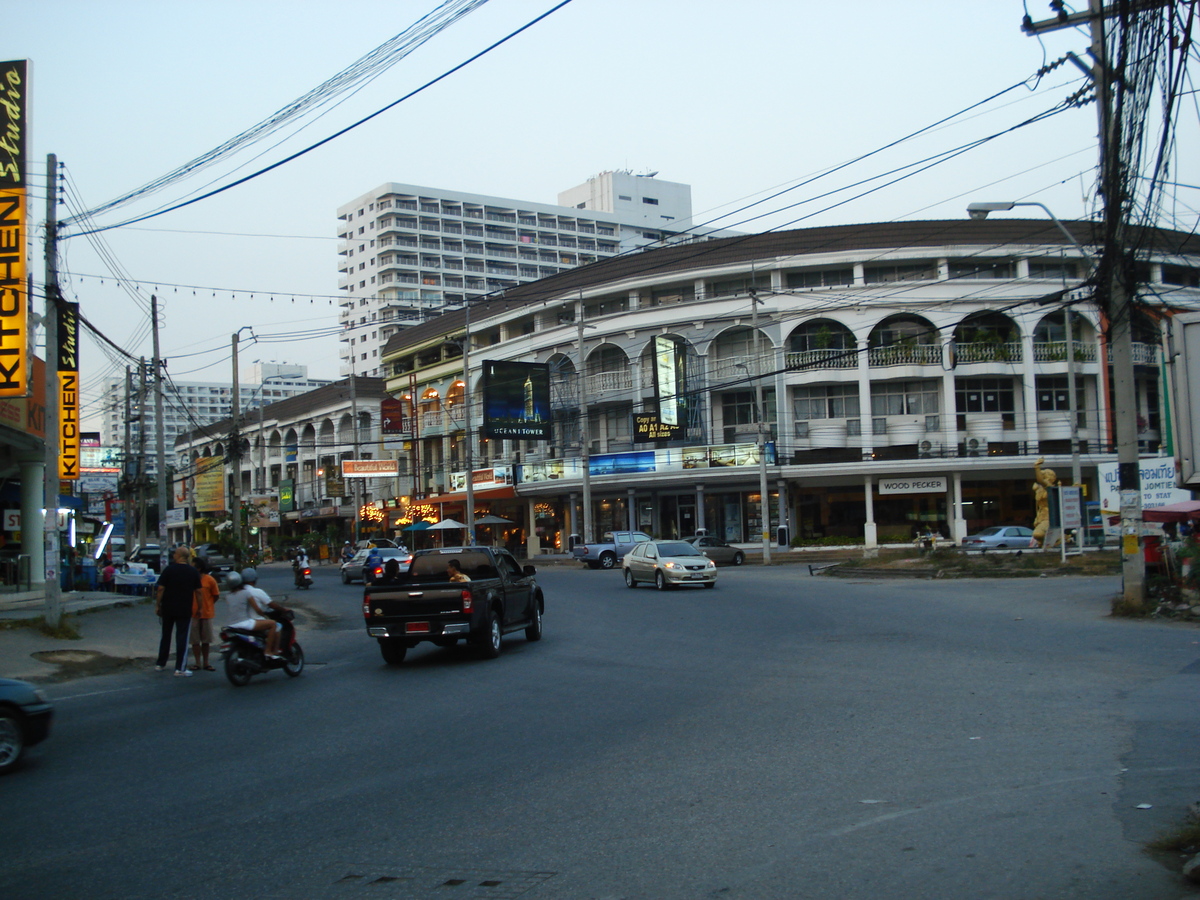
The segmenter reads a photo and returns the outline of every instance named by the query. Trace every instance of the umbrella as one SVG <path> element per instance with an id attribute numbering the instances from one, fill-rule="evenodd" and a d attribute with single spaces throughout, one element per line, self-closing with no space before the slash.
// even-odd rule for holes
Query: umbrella
<path id="1" fill-rule="evenodd" d="M 464 529 L 469 527 L 465 524 L 450 518 L 441 521 L 435 524 L 428 526 L 429 530 Z"/>
<path id="2" fill-rule="evenodd" d="M 1144 509 L 1142 516 L 1143 521 L 1152 522 L 1181 522 L 1194 518 L 1200 518 L 1200 501 L 1184 501 L 1156 508 Z"/>
<path id="3" fill-rule="evenodd" d="M 427 530 L 432 526 L 427 521 L 421 520 L 411 524 L 403 529 L 402 530 L 406 532 L 413 532 Z"/>
<path id="4" fill-rule="evenodd" d="M 516 524 L 512 520 L 491 514 L 485 516 L 475 520 L 475 525 L 488 525 L 511 524 Z"/>

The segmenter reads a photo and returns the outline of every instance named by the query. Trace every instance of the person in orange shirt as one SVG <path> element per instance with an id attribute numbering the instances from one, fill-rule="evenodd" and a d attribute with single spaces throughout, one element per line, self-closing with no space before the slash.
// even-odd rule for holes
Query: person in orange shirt
<path id="1" fill-rule="evenodd" d="M 191 648 L 196 663 L 190 669 L 197 670 L 216 671 L 209 661 L 210 646 L 213 641 L 215 610 L 215 603 L 220 593 L 219 587 L 215 579 L 210 573 L 210 566 L 204 557 L 195 557 L 193 561 L 200 573 L 201 588 L 193 605 L 193 618 L 191 632 Z"/>

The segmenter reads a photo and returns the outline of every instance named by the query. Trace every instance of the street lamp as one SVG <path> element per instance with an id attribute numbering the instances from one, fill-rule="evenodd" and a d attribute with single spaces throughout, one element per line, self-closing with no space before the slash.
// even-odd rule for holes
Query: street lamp
<path id="1" fill-rule="evenodd" d="M 1081 463 L 1079 451 L 1076 387 L 1075 353 L 1071 320 L 1073 311 L 1069 305 L 1064 308 L 1065 335 L 1068 390 L 1068 411 L 1070 423 L 1072 480 L 1073 485 L 1082 485 Z M 980 202 L 970 203 L 967 208 L 968 214 L 972 219 L 983 220 L 993 211 L 1009 211 L 1018 206 L 1033 206 L 1042 209 L 1058 228 L 1091 266 L 1095 267 L 1095 260 L 1072 233 L 1045 204 L 1033 201 L 1006 201 L 1002 202 Z"/>

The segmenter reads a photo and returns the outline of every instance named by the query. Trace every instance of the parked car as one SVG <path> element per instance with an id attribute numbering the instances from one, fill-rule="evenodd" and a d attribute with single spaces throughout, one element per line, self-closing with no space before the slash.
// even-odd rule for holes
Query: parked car
<path id="1" fill-rule="evenodd" d="M 206 543 L 197 545 L 194 549 L 195 556 L 206 559 L 210 568 L 210 573 L 215 578 L 220 579 L 229 572 L 237 568 L 237 560 L 233 557 L 222 554 L 216 544 Z"/>
<path id="2" fill-rule="evenodd" d="M 374 572 L 364 572 L 368 556 L 371 552 L 371 548 L 365 548 L 356 552 L 352 559 L 342 564 L 340 568 L 342 584 L 349 584 L 354 581 L 361 581 L 368 584 L 382 576 L 383 567 L 389 560 L 394 558 L 398 560 L 400 565 L 400 572 L 406 572 L 412 560 L 412 553 L 403 548 L 389 547 L 380 547 L 376 549 L 381 561 Z"/>
<path id="3" fill-rule="evenodd" d="M 143 564 L 156 573 L 162 572 L 163 550 L 158 544 L 137 545 L 127 557 L 127 563 Z"/>
<path id="4" fill-rule="evenodd" d="M 581 561 L 590 568 L 610 569 L 615 567 L 629 550 L 638 543 L 650 541 L 651 537 L 643 532 L 618 531 L 605 533 L 599 542 L 583 543 L 576 544 L 572 549 L 573 558 Z"/>
<path id="5" fill-rule="evenodd" d="M 640 542 L 624 555 L 622 563 L 626 585 L 631 588 L 642 582 L 653 583 L 660 591 L 683 585 L 702 585 L 707 588 L 715 588 L 717 573 L 715 563 L 691 544 L 683 540 L 661 541 Z"/>
<path id="6" fill-rule="evenodd" d="M 740 567 L 745 561 L 745 553 L 741 549 L 734 547 L 718 537 L 706 535 L 687 538 L 685 540 L 717 564 L 728 564 Z"/>
<path id="7" fill-rule="evenodd" d="M 53 707 L 43 692 L 30 683 L 0 677 L 0 774 L 4 774 L 17 765 L 26 748 L 38 744 L 47 737 L 53 716 Z"/>
<path id="8" fill-rule="evenodd" d="M 1033 534 L 1032 529 L 1022 526 L 994 526 L 984 529 L 977 533 L 963 538 L 961 545 L 963 550 L 1016 549 L 1029 547 Z"/>

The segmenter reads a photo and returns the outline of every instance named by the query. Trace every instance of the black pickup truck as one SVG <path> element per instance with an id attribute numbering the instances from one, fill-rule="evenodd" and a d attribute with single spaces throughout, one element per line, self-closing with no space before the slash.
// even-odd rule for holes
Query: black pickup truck
<path id="1" fill-rule="evenodd" d="M 385 662 L 394 666 L 403 662 L 408 649 L 425 640 L 446 647 L 463 638 L 475 645 L 487 659 L 500 655 L 503 635 L 523 629 L 527 640 L 536 641 L 542 637 L 543 594 L 535 579 L 536 569 L 531 565 L 521 566 L 511 554 L 503 550 L 477 546 L 422 550 L 414 554 L 409 569 L 391 581 L 378 582 L 364 587 L 363 612 L 368 635 L 377 639 Z M 448 561 L 455 561 L 470 581 L 449 581 Z"/>

